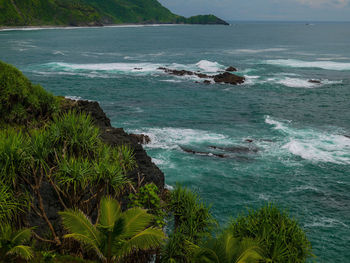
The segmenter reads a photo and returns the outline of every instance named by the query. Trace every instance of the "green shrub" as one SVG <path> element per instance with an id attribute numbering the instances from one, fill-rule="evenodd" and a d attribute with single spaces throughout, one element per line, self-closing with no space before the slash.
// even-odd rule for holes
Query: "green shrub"
<path id="1" fill-rule="evenodd" d="M 0 61 L 0 120 L 4 123 L 11 123 L 24 124 L 35 119 L 46 118 L 58 110 L 58 99 L 46 91 L 39 85 L 34 85 L 18 70 L 12 66 Z"/>
<path id="2" fill-rule="evenodd" d="M 149 213 L 153 214 L 154 216 L 154 222 L 153 222 L 156 226 L 163 227 L 165 224 L 165 218 L 167 214 L 166 213 L 162 204 L 161 199 L 159 196 L 159 190 L 157 186 L 155 184 L 151 183 L 144 186 L 140 188 L 138 192 L 135 194 L 131 193 L 129 196 L 130 202 L 128 205 L 130 207 L 141 207 L 147 209 Z"/>
<path id="3" fill-rule="evenodd" d="M 10 187 L 5 185 L 2 183 L 0 183 L 0 223 L 9 222 L 7 221 L 13 220 L 15 214 L 19 212 L 23 207 L 23 202 L 17 198 L 15 196 L 13 192 Z"/>
<path id="4" fill-rule="evenodd" d="M 251 238 L 259 240 L 265 253 L 265 257 L 269 259 L 267 262 L 285 263 L 286 262 L 305 262 L 307 258 L 313 256 L 311 250 L 311 245 L 307 238 L 305 233 L 301 228 L 295 219 L 290 218 L 287 212 L 281 211 L 274 205 L 268 205 L 257 210 L 250 210 L 247 215 L 241 215 L 236 219 L 233 220 L 229 228 L 235 237 L 242 238 Z"/>
<path id="5" fill-rule="evenodd" d="M 101 142 L 99 129 L 94 125 L 90 116 L 84 113 L 78 113 L 74 111 L 70 111 L 59 116 L 55 116 L 52 123 L 49 128 L 51 139 L 54 147 L 63 151 L 63 155 L 69 154 L 71 156 L 93 156 L 94 151 L 95 151 Z"/>

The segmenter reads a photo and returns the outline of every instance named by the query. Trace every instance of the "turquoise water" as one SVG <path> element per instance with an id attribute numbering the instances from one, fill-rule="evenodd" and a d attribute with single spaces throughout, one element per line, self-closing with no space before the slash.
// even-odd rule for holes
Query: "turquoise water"
<path id="1" fill-rule="evenodd" d="M 350 36 L 349 25 L 340 23 L 307 25 L 300 23 L 239 23 L 229 27 L 219 26 L 165 26 L 4 31 L 0 32 L 0 59 L 19 67 L 31 80 L 42 85 L 56 95 L 73 96 L 98 101 L 111 119 L 114 126 L 123 127 L 128 131 L 148 134 L 153 142 L 145 147 L 153 160 L 166 173 L 166 184 L 173 186 L 178 182 L 197 190 L 212 207 L 215 216 L 222 224 L 248 207 L 256 208 L 267 202 L 277 202 L 282 208 L 288 208 L 293 216 L 299 220 L 311 239 L 318 262 L 348 262 L 350 255 L 350 139 L 343 135 L 350 135 Z M 197 83 L 195 78 L 169 76 L 158 70 L 158 66 L 199 71 L 213 74 L 231 65 L 239 69 L 238 74 L 246 76 L 247 82 L 240 86 L 220 85 L 208 85 Z M 228 158 L 220 158 L 209 155 L 195 155 L 184 152 L 181 147 L 203 152 L 224 153 Z M 213 149 L 209 146 L 224 147 L 248 147 L 253 151 L 236 153 L 227 150 Z M 321 84 L 309 83 L 310 78 L 320 80 Z M 251 144 L 245 139 L 253 139 Z"/>

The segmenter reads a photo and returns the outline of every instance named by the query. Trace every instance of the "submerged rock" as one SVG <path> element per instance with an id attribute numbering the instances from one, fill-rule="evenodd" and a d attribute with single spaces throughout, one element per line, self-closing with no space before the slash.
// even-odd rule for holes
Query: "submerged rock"
<path id="1" fill-rule="evenodd" d="M 309 83 L 319 84 L 321 84 L 321 81 L 319 80 L 313 79 L 308 80 Z"/>
<path id="2" fill-rule="evenodd" d="M 180 147 L 184 152 L 194 154 L 200 155 L 213 156 L 221 158 L 223 158 L 228 157 L 223 154 L 213 153 L 209 152 L 205 152 L 197 151 L 191 149 L 185 148 L 180 146 Z"/>
<path id="3" fill-rule="evenodd" d="M 209 146 L 209 148 L 213 149 L 222 150 L 220 151 L 225 151 L 233 153 L 254 153 L 258 152 L 258 148 L 253 147 L 235 146 L 226 147 L 214 146 Z"/>

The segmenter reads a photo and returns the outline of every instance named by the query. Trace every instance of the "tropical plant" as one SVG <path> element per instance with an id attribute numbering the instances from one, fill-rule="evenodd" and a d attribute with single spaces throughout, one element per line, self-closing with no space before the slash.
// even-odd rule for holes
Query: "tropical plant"
<path id="1" fill-rule="evenodd" d="M 133 208 L 122 212 L 119 203 L 114 199 L 110 197 L 103 197 L 101 200 L 98 220 L 94 226 L 89 218 L 85 214 L 78 210 L 67 210 L 60 213 L 63 224 L 70 234 L 65 235 L 65 238 L 72 238 L 85 245 L 88 249 L 96 252 L 102 262 L 120 262 L 124 257 L 137 250 L 146 250 L 159 247 L 165 238 L 164 232 L 160 229 L 152 227 L 148 227 L 153 218 L 146 210 L 139 208 Z"/>
<path id="2" fill-rule="evenodd" d="M 17 131 L 11 128 L 6 130 L 0 131 L 0 180 L 6 184 L 11 185 L 15 187 L 17 183 L 17 177 L 24 172 L 26 166 L 25 162 L 30 158 L 27 153 L 28 145 L 26 136 L 20 131 Z"/>
<path id="3" fill-rule="evenodd" d="M 210 212 L 210 208 L 206 206 L 200 198 L 199 195 L 186 188 L 177 185 L 175 189 L 171 193 L 169 207 L 169 212 L 173 214 L 174 218 L 174 229 L 172 234 L 171 234 L 167 243 L 162 250 L 162 262 L 172 263 L 173 262 L 191 262 L 189 256 L 187 249 L 186 241 L 196 244 L 206 237 L 210 235 L 212 228 L 216 223 Z"/>
<path id="4" fill-rule="evenodd" d="M 257 263 L 263 261 L 262 251 L 257 241 L 249 238 L 244 238 L 241 240 L 238 238 L 233 237 L 232 233 L 227 230 L 215 237 L 211 237 L 207 239 L 199 245 L 187 242 L 191 256 L 191 262 L 196 263 Z"/>
<path id="5" fill-rule="evenodd" d="M 145 186 L 141 187 L 137 193 L 132 193 L 129 195 L 130 203 L 127 205 L 130 207 L 142 207 L 148 210 L 148 212 L 154 215 L 154 224 L 162 228 L 165 224 L 165 218 L 167 214 L 166 213 L 162 204 L 161 198 L 159 196 L 159 190 L 157 186 L 155 184 L 151 183 L 152 184 L 146 184 Z"/>
<path id="6" fill-rule="evenodd" d="M 92 157 L 93 153 L 97 149 L 101 142 L 99 129 L 94 125 L 92 121 L 91 116 L 84 113 L 79 113 L 75 111 L 69 111 L 58 116 L 54 116 L 53 121 L 49 128 L 49 130 L 54 147 L 63 151 L 63 155 L 69 154 L 71 156 L 75 156 Z"/>
<path id="7" fill-rule="evenodd" d="M 31 237 L 31 229 L 23 229 L 15 230 L 8 224 L 4 224 L 0 226 L 0 258 L 3 262 L 12 258 L 18 257 L 27 260 L 31 259 L 33 257 L 33 253 L 32 249 L 28 246 L 24 245 Z"/>
<path id="8" fill-rule="evenodd" d="M 9 186 L 7 186 L 2 183 L 0 183 L 0 224 L 1 224 L 12 218 L 19 211 L 20 211 L 23 206 L 23 202 L 14 196 L 13 192 L 12 191 Z"/>
<path id="9" fill-rule="evenodd" d="M 257 210 L 250 210 L 247 215 L 241 215 L 232 221 L 228 231 L 235 237 L 240 238 L 249 238 L 258 239 L 264 252 L 265 259 L 267 258 L 266 262 L 282 263 L 287 262 L 305 262 L 307 258 L 312 257 L 311 244 L 308 240 L 305 233 L 296 220 L 290 217 L 286 211 L 281 211 L 274 205 L 270 204 Z"/>

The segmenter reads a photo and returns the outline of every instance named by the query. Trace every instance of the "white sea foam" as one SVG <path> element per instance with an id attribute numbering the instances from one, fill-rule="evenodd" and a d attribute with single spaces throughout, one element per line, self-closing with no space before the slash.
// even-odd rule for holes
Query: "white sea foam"
<path id="1" fill-rule="evenodd" d="M 300 68 L 317 68 L 329 70 L 338 70 L 342 71 L 346 70 L 350 70 L 350 63 L 341 62 L 327 61 L 304 61 L 292 59 L 277 59 L 275 60 L 266 60 L 265 62 L 266 64 L 282 66 Z"/>
<path id="2" fill-rule="evenodd" d="M 79 96 L 65 96 L 65 98 L 76 101 L 83 100 L 83 98 Z"/>
<path id="3" fill-rule="evenodd" d="M 321 218 L 316 218 L 312 221 L 314 222 L 304 224 L 304 227 L 308 228 L 313 227 L 318 227 L 329 228 L 333 227 L 340 226 L 347 228 L 349 228 L 349 226 L 341 221 L 333 218 L 319 217 Z"/>
<path id="4" fill-rule="evenodd" d="M 297 193 L 307 191 L 319 192 L 319 189 L 313 186 L 307 185 L 302 185 L 304 186 L 299 186 L 292 189 L 286 192 L 289 193 Z"/>
<path id="5" fill-rule="evenodd" d="M 220 71 L 224 69 L 224 66 L 216 62 L 212 62 L 207 60 L 202 60 L 197 63 L 196 62 L 196 66 L 200 69 L 201 69 L 205 72 L 216 72 Z"/>
<path id="6" fill-rule="evenodd" d="M 261 53 L 274 52 L 279 52 L 289 50 L 286 48 L 266 48 L 264 49 L 237 49 L 229 51 L 227 52 L 229 53 L 240 54 L 238 53 L 255 54 Z"/>
<path id="7" fill-rule="evenodd" d="M 53 62 L 54 63 L 50 63 L 46 64 L 46 66 L 55 70 L 64 70 L 68 71 L 77 70 L 109 71 L 110 72 L 114 71 L 119 72 L 153 72 L 157 70 L 157 68 L 161 66 L 161 64 L 145 63 L 109 63 L 87 64 L 71 64 L 67 63 Z"/>
<path id="8" fill-rule="evenodd" d="M 265 121 L 266 123 L 274 126 L 274 129 L 279 130 L 285 134 L 285 139 L 282 143 L 281 148 L 292 154 L 313 162 L 326 162 L 338 164 L 350 164 L 350 138 L 341 135 L 309 128 L 301 129 L 290 127 L 291 125 L 285 121 L 276 120 L 269 116 L 266 116 Z"/>
<path id="9" fill-rule="evenodd" d="M 205 143 L 221 144 L 229 142 L 229 138 L 224 135 L 210 132 L 202 130 L 188 129 L 174 128 L 168 127 L 166 128 L 152 128 L 141 130 L 134 130 L 131 132 L 137 134 L 141 133 L 149 136 L 151 140 L 150 144 L 145 145 L 146 148 L 176 149 L 179 149 L 179 145 L 187 145 Z"/>

